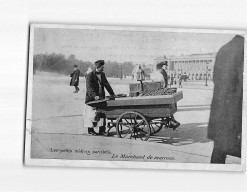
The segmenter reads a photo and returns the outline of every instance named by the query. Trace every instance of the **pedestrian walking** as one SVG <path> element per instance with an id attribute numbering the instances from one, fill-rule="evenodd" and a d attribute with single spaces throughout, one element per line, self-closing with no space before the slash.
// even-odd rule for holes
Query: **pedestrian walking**
<path id="1" fill-rule="evenodd" d="M 179 88 L 182 88 L 182 77 L 183 76 L 179 75 Z"/>
<path id="2" fill-rule="evenodd" d="M 145 79 L 145 75 L 144 71 L 141 66 L 142 65 L 138 65 L 133 71 L 132 73 L 133 77 L 136 81 L 144 81 Z"/>
<path id="3" fill-rule="evenodd" d="M 80 70 L 79 70 L 77 65 L 74 65 L 74 70 L 72 74 L 71 72 L 70 78 L 71 76 L 70 86 L 74 86 L 75 88 L 75 89 L 74 93 L 78 93 L 79 89 L 78 84 L 79 86 L 79 82 Z"/>

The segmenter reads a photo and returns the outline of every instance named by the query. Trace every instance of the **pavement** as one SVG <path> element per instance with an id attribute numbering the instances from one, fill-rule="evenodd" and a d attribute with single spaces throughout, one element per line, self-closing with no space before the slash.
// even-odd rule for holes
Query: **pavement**
<path id="1" fill-rule="evenodd" d="M 153 161 L 189 163 L 209 163 L 213 147 L 213 142 L 207 138 L 207 128 L 213 91 L 213 83 L 209 81 L 208 86 L 204 86 L 204 81 L 194 82 L 184 82 L 182 88 L 178 88 L 179 91 L 183 91 L 184 98 L 178 102 L 178 110 L 174 117 L 182 124 L 177 130 L 167 129 L 163 129 L 154 136 L 151 136 L 148 141 L 142 141 L 131 139 L 120 139 L 115 135 L 108 137 L 87 135 L 87 130 L 83 128 L 82 113 L 84 104 L 85 88 L 85 79 L 81 78 L 79 87 L 80 91 L 76 94 L 73 93 L 74 88 L 69 86 L 70 78 L 64 76 L 47 73 L 47 74 L 42 73 L 34 76 L 33 87 L 33 97 L 32 118 L 26 119 L 32 122 L 32 127 L 31 157 L 34 158 L 85 160 L 107 160 L 111 161 L 116 160 Z M 111 79 L 110 77 L 109 81 L 114 89 L 115 93 L 128 93 L 128 85 L 131 81 L 127 80 Z M 240 159 L 235 157 L 227 156 L 227 163 L 236 164 L 240 164 Z M 153 157 L 147 158 L 151 155 Z"/>

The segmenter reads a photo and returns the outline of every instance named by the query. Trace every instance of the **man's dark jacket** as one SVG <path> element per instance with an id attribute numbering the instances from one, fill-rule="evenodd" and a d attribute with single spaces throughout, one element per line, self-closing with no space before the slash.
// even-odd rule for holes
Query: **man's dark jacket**
<path id="1" fill-rule="evenodd" d="M 165 70 L 162 68 L 162 72 L 161 73 L 163 76 L 165 84 L 165 87 L 167 87 L 168 83 L 168 76 Z"/>
<path id="2" fill-rule="evenodd" d="M 221 48 L 217 54 L 214 69 L 213 81 L 214 83 L 214 91 L 209 122 L 208 131 L 208 138 L 214 140 L 215 147 L 216 147 L 227 154 L 239 157 L 241 156 L 241 144 L 242 122 L 242 111 L 243 89 L 243 73 L 244 51 L 244 37 L 237 35 L 229 42 Z"/>
<path id="3" fill-rule="evenodd" d="M 101 82 L 99 80 L 96 74 L 96 72 L 95 70 L 87 74 L 86 81 L 86 96 L 85 103 L 87 103 L 95 100 L 95 96 L 101 96 L 104 98 L 105 98 L 105 93 L 104 89 L 105 87 L 110 95 L 114 95 L 114 93 L 103 71 L 101 74 Z M 102 94 L 100 95 L 99 82 L 101 83 L 101 87 Z"/>
<path id="4" fill-rule="evenodd" d="M 78 69 L 76 70 L 69 76 L 72 77 L 70 82 L 70 86 L 78 86 L 79 84 L 79 78 L 80 72 Z"/>

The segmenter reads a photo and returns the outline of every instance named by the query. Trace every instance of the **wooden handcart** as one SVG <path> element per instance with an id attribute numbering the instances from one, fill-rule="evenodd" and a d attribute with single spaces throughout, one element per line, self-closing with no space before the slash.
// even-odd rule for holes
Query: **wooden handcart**
<path id="1" fill-rule="evenodd" d="M 183 98 L 182 92 L 177 92 L 170 95 L 148 96 L 129 97 L 119 98 L 114 99 L 116 100 L 99 101 L 91 102 L 90 105 L 97 108 L 98 112 L 102 113 L 108 120 L 107 129 L 108 134 L 112 128 L 116 128 L 116 132 L 119 138 L 139 139 L 145 141 L 149 139 L 150 135 L 153 135 L 159 132 L 163 127 L 168 128 L 170 127 L 170 122 L 174 114 L 177 110 L 177 102 Z"/>

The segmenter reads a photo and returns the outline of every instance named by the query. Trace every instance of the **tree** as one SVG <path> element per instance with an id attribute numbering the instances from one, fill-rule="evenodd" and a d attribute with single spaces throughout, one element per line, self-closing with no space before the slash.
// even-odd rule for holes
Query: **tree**
<path id="1" fill-rule="evenodd" d="M 126 76 L 131 76 L 132 72 L 134 68 L 131 62 L 124 62 L 122 65 L 122 74 Z"/>
<path id="2" fill-rule="evenodd" d="M 84 76 L 86 71 L 87 71 L 88 67 L 94 68 L 94 64 L 88 61 L 78 60 L 75 55 L 71 54 L 67 59 L 63 54 L 58 54 L 52 53 L 50 54 L 38 54 L 34 55 L 33 60 L 33 65 L 34 75 L 38 69 L 39 71 L 54 72 L 67 75 L 68 75 L 73 71 L 73 67 L 76 63 L 81 73 L 81 76 Z M 134 67 L 133 66 L 131 62 L 125 62 L 121 64 L 115 61 L 114 62 L 108 61 L 106 61 L 105 72 L 107 76 L 112 77 L 116 77 L 120 78 L 121 74 L 127 76 L 131 75 L 132 72 Z"/>

